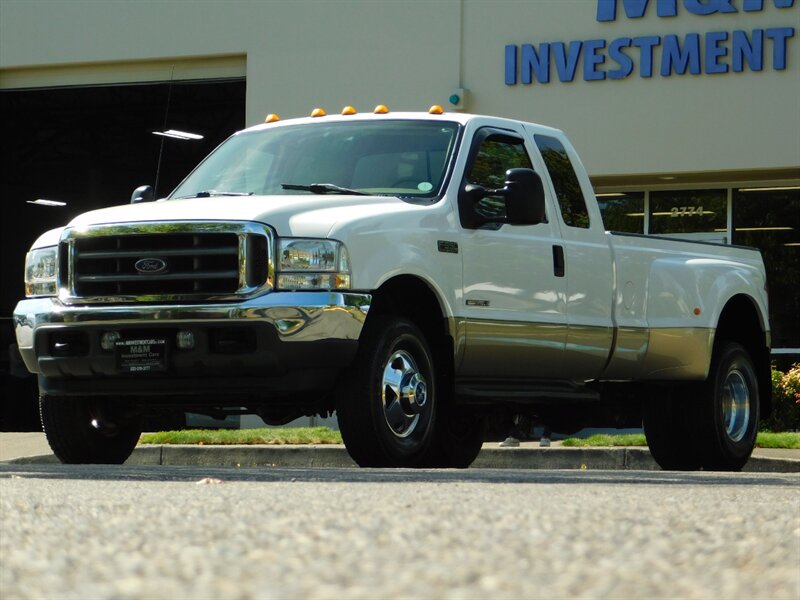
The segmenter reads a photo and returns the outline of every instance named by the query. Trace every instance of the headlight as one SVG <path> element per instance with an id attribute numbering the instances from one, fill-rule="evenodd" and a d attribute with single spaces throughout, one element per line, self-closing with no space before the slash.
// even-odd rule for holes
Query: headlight
<path id="1" fill-rule="evenodd" d="M 58 250 L 56 246 L 32 250 L 26 255 L 25 274 L 25 292 L 27 297 L 44 296 L 57 296 L 58 254 Z"/>
<path id="2" fill-rule="evenodd" d="M 350 268 L 349 259 L 346 249 L 342 243 L 330 240 L 297 239 L 283 239 L 279 241 L 277 287 L 281 289 L 341 289 L 350 287 Z"/>

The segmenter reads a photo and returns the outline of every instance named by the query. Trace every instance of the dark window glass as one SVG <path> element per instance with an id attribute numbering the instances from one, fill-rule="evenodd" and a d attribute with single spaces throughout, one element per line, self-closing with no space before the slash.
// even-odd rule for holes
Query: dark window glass
<path id="1" fill-rule="evenodd" d="M 664 234 L 710 232 L 718 232 L 724 234 L 727 230 L 727 195 L 726 190 L 678 190 L 650 192 L 650 219 L 649 234 Z"/>
<path id="2" fill-rule="evenodd" d="M 746 188 L 733 191 L 733 243 L 759 248 L 764 259 L 768 279 L 773 347 L 795 348 L 800 347 L 800 247 L 800 189 L 764 190 Z"/>
<path id="3" fill-rule="evenodd" d="M 512 142 L 505 138 L 500 139 L 499 136 L 490 136 L 482 142 L 467 176 L 467 182 L 489 189 L 496 189 L 504 187 L 506 170 L 516 168 L 532 168 L 531 162 L 525 149 L 522 140 Z M 502 217 L 506 215 L 505 198 L 498 196 L 489 196 L 481 200 L 476 207 L 476 211 L 484 217 Z"/>
<path id="4" fill-rule="evenodd" d="M 584 197 L 576 174 L 573 166 L 564 147 L 559 140 L 548 136 L 535 135 L 535 141 L 543 157 L 556 193 L 564 222 L 567 226 L 587 228 L 591 225 Z"/>
<path id="5" fill-rule="evenodd" d="M 605 229 L 611 231 L 644 234 L 644 192 L 638 192 L 627 193 L 600 194 L 597 198 Z"/>

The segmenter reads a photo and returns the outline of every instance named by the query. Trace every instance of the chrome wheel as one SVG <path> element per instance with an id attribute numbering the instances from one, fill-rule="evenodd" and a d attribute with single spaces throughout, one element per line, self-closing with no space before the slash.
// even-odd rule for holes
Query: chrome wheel
<path id="1" fill-rule="evenodd" d="M 432 353 L 424 335 L 414 323 L 393 315 L 371 315 L 359 342 L 358 353 L 348 376 L 341 379 L 336 394 L 336 411 L 341 434 L 348 452 L 358 465 L 366 467 L 424 467 L 435 438 L 437 413 L 439 409 L 438 386 Z"/>
<path id="2" fill-rule="evenodd" d="M 387 424 L 394 435 L 400 438 L 406 438 L 415 432 L 420 420 L 420 416 L 425 409 L 428 399 L 428 386 L 427 382 L 410 353 L 404 350 L 397 350 L 390 357 L 383 370 L 381 390 L 381 396 L 384 415 Z"/>
<path id="3" fill-rule="evenodd" d="M 696 404 L 694 414 L 690 415 L 693 425 L 692 432 L 703 470 L 730 471 L 739 471 L 745 466 L 753 450 L 757 436 L 760 408 L 759 382 L 755 365 L 747 348 L 736 342 L 718 340 L 715 346 L 709 377 L 706 382 L 699 390 L 703 395 Z M 761 369 L 766 365 L 762 361 Z"/>
<path id="4" fill-rule="evenodd" d="M 728 437 L 735 442 L 741 441 L 747 432 L 750 421 L 750 402 L 749 389 L 745 377 L 737 368 L 729 372 L 722 387 L 722 395 L 721 402 L 723 413 L 723 422 Z"/>

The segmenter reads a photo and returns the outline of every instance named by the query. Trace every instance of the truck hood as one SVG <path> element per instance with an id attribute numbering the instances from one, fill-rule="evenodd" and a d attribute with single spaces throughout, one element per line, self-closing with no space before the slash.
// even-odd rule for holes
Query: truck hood
<path id="1" fill-rule="evenodd" d="M 178 200 L 168 200 L 111 207 L 81 214 L 68 224 L 72 227 L 84 227 L 94 225 L 131 222 L 196 221 L 247 221 L 264 223 L 273 227 L 279 236 L 316 237 L 326 237 L 336 224 L 370 214 L 402 212 L 416 207 L 395 197 L 381 196 L 312 195 L 287 195 L 283 196 L 264 196 L 195 198 Z"/>

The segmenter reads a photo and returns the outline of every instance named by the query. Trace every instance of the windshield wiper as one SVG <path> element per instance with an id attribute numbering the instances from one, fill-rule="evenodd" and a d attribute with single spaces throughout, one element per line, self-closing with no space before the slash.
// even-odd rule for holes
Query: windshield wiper
<path id="1" fill-rule="evenodd" d="M 172 198 L 175 199 L 202 198 L 214 197 L 219 196 L 249 196 L 253 195 L 253 192 L 223 192 L 215 190 L 206 190 L 204 191 L 200 191 L 194 194 Z"/>
<path id="2" fill-rule="evenodd" d="M 283 190 L 294 190 L 309 191 L 315 194 L 337 194 L 360 195 L 371 195 L 369 193 L 342 187 L 328 183 L 313 183 L 309 185 L 304 185 L 283 183 L 281 186 Z"/>

